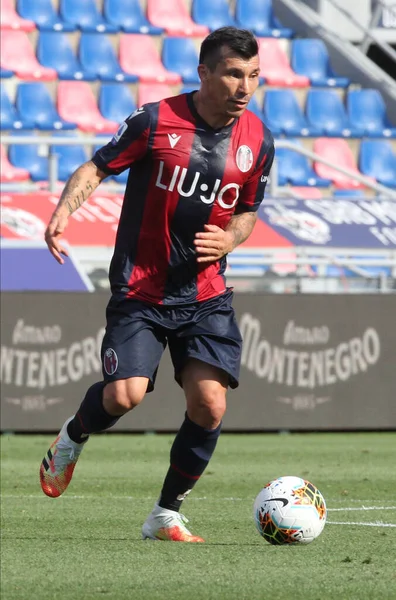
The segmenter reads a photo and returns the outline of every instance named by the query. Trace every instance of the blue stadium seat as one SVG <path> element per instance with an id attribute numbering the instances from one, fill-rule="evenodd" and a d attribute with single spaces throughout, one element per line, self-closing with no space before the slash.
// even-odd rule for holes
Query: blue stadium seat
<path id="1" fill-rule="evenodd" d="M 312 89 L 308 91 L 306 105 L 306 113 L 309 124 L 315 127 L 329 137 L 361 137 L 363 133 L 362 129 L 352 126 L 349 121 L 345 108 L 341 99 L 337 92 L 333 90 L 314 90 Z"/>
<path id="2" fill-rule="evenodd" d="M 123 31 L 127 33 L 138 33 L 154 35 L 160 35 L 164 29 L 151 25 L 144 15 L 140 4 L 139 0 L 104 0 L 104 15 L 108 23 L 110 23 Z"/>
<path id="3" fill-rule="evenodd" d="M 396 126 L 391 123 L 386 114 L 386 106 L 382 96 L 378 89 L 365 89 L 363 90 L 353 90 L 348 92 L 347 99 L 347 107 L 350 121 L 353 126 L 361 128 L 366 136 L 371 137 L 379 137 L 396 138 Z"/>
<path id="4" fill-rule="evenodd" d="M 256 96 L 252 96 L 250 100 L 248 105 L 248 109 L 256 115 L 260 120 L 264 120 L 264 117 L 263 112 L 260 106 Z"/>
<path id="5" fill-rule="evenodd" d="M 307 158 L 301 154 L 295 151 L 283 148 L 277 148 L 276 152 L 276 156 L 278 163 L 278 170 L 279 184 L 282 185 L 289 183 L 296 186 L 305 186 L 328 187 L 332 184 L 330 180 L 320 178 L 314 171 Z"/>
<path id="6" fill-rule="evenodd" d="M 11 144 L 9 148 L 9 158 L 11 163 L 16 167 L 25 169 L 29 171 L 31 178 L 34 182 L 39 181 L 48 181 L 48 163 L 47 152 L 45 148 L 41 148 L 38 144 L 33 143 L 31 144 L 15 145 Z M 32 135 L 34 134 L 25 132 L 22 134 L 21 132 L 13 135 Z"/>
<path id="7" fill-rule="evenodd" d="M 272 0 L 237 0 L 235 14 L 238 25 L 244 28 L 252 30 L 258 37 L 276 37 L 291 38 L 293 34 L 292 30 L 286 27 L 285 29 L 273 13 Z"/>
<path id="8" fill-rule="evenodd" d="M 335 189 L 333 192 L 333 196 L 336 198 L 360 198 L 364 197 L 364 191 L 352 189 Z"/>
<path id="9" fill-rule="evenodd" d="M 374 177 L 380 183 L 388 187 L 396 187 L 396 156 L 389 141 L 369 140 L 362 140 L 360 147 L 359 166 L 362 173 L 367 176 Z"/>
<path id="10" fill-rule="evenodd" d="M 73 25 L 82 31 L 102 33 L 104 32 L 111 33 L 116 33 L 119 29 L 118 27 L 106 21 L 98 9 L 95 0 L 60 0 L 60 15 L 65 22 Z"/>
<path id="11" fill-rule="evenodd" d="M 0 71 L 0 77 L 1 79 L 6 78 L 14 77 L 12 76 L 14 75 L 13 71 L 6 69 L 1 68 Z"/>
<path id="12" fill-rule="evenodd" d="M 68 34 L 51 31 L 44 31 L 40 33 L 37 44 L 37 56 L 40 63 L 44 66 L 54 68 L 58 73 L 59 80 L 79 80 L 92 81 L 96 79 L 96 76 L 90 73 L 85 73 L 79 61 L 76 57 L 73 51 L 67 35 Z"/>
<path id="13" fill-rule="evenodd" d="M 36 26 L 41 30 L 68 31 L 73 31 L 76 29 L 75 25 L 64 23 L 54 8 L 51 0 L 18 0 L 17 5 L 19 14 L 24 18 L 35 22 Z"/>
<path id="14" fill-rule="evenodd" d="M 195 22 L 208 27 L 212 30 L 225 26 L 236 26 L 235 19 L 231 16 L 228 0 L 216 0 L 215 2 L 212 0 L 193 0 L 192 9 L 192 17 Z"/>
<path id="15" fill-rule="evenodd" d="M 34 82 L 30 83 L 20 83 L 17 90 L 16 105 L 23 119 L 34 123 L 35 127 L 41 130 L 69 130 L 76 129 L 78 125 L 66 121 L 61 118 L 57 111 L 46 86 L 40 82 Z"/>
<path id="16" fill-rule="evenodd" d="M 200 86 L 196 85 L 190 84 L 192 85 L 183 85 L 180 91 L 180 94 L 189 93 L 194 92 L 192 91 L 197 91 L 199 87 Z"/>
<path id="17" fill-rule="evenodd" d="M 338 77 L 334 72 L 331 66 L 327 48 L 323 41 L 319 39 L 297 39 L 292 42 L 291 57 L 291 66 L 296 73 L 307 76 L 310 80 L 312 86 L 347 87 L 351 81 L 347 78 L 343 77 Z"/>
<path id="18" fill-rule="evenodd" d="M 10 130 L 31 129 L 35 128 L 33 120 L 23 118 L 18 112 L 12 103 L 8 95 L 4 86 L 0 86 L 0 129 L 3 130 L 12 129 Z"/>
<path id="19" fill-rule="evenodd" d="M 198 59 L 198 55 L 193 40 L 190 38 L 172 37 L 164 38 L 162 53 L 162 62 L 167 70 L 173 72 L 178 73 L 182 78 L 184 83 L 199 83 L 200 81 L 197 73 Z"/>
<path id="20" fill-rule="evenodd" d="M 138 81 L 138 76 L 125 73 L 121 68 L 116 57 L 112 44 L 106 35 L 102 35 L 99 41 L 96 33 L 85 33 L 81 33 L 79 51 L 79 56 L 84 73 L 90 74 L 95 78 L 105 81 L 134 82 Z"/>
<path id="21" fill-rule="evenodd" d="M 322 133 L 319 128 L 309 125 L 297 100 L 295 93 L 291 90 L 274 90 L 268 89 L 265 94 L 264 103 L 264 120 L 273 133 L 282 133 L 291 136 L 299 136 L 303 137 L 312 136 L 318 136 Z"/>
<path id="22" fill-rule="evenodd" d="M 99 109 L 102 115 L 108 120 L 121 123 L 131 114 L 136 110 L 136 103 L 127 85 L 114 83 L 104 83 L 101 87 L 99 95 Z"/>
<path id="23" fill-rule="evenodd" d="M 58 181 L 66 181 L 70 176 L 81 164 L 85 163 L 88 159 L 86 151 L 83 145 L 66 145 L 54 144 L 52 147 L 52 151 L 58 155 Z M 73 133 L 68 132 L 54 135 L 59 135 L 78 138 L 79 136 Z"/>

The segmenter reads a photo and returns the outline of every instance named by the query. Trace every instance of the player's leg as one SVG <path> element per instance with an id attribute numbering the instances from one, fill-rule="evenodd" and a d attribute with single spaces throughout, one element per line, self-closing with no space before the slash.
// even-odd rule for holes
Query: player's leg
<path id="1" fill-rule="evenodd" d="M 187 411 L 184 422 L 176 436 L 171 449 L 170 464 L 163 486 L 159 501 L 143 527 L 143 536 L 147 532 L 149 523 L 151 531 L 155 530 L 152 518 L 165 514 L 176 520 L 181 503 L 203 473 L 215 449 L 221 428 L 221 420 L 226 408 L 226 391 L 228 386 L 233 388 L 238 385 L 242 340 L 231 304 L 233 294 L 228 292 L 220 297 L 201 304 L 193 308 L 190 323 L 183 323 L 180 331 L 169 337 L 169 345 L 175 370 L 175 378 L 182 386 L 186 396 Z M 182 541 L 195 541 L 186 537 Z M 171 534 L 165 539 L 175 539 Z"/>
<path id="2" fill-rule="evenodd" d="M 89 388 L 76 414 L 65 422 L 59 434 L 49 449 L 42 462 L 40 469 L 41 486 L 45 494 L 52 497 L 57 497 L 62 494 L 70 483 L 76 463 L 90 434 L 106 430 L 113 426 L 121 416 L 139 404 L 147 391 L 153 388 L 159 361 L 166 343 L 164 339 L 146 318 L 138 303 L 130 303 L 127 308 L 117 305 L 115 311 L 110 304 L 107 313 L 107 326 L 102 345 L 103 381 L 96 383 Z"/>
<path id="3" fill-rule="evenodd" d="M 221 422 L 226 406 L 226 395 L 228 384 L 228 375 L 220 369 L 196 359 L 190 359 L 181 373 L 181 380 L 186 398 L 187 408 L 184 421 L 176 436 L 171 449 L 170 458 L 171 463 L 164 482 L 159 501 L 143 526 L 143 537 L 172 541 L 203 542 L 202 538 L 192 535 L 184 525 L 185 518 L 179 512 L 182 501 L 190 492 L 203 473 L 215 449 L 221 428 Z"/>

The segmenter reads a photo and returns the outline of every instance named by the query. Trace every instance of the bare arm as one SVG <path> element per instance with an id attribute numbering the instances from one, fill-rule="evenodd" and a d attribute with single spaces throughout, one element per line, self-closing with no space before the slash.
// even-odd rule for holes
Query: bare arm
<path id="1" fill-rule="evenodd" d="M 197 254 L 197 262 L 202 263 L 207 263 L 217 261 L 227 254 L 234 250 L 237 246 L 245 241 L 252 232 L 257 219 L 257 212 L 245 212 L 232 217 L 225 230 L 222 229 L 215 225 L 208 224 L 204 226 L 205 231 L 197 233 L 194 241 Z"/>
<path id="2" fill-rule="evenodd" d="M 56 208 L 47 227 L 45 234 L 45 240 L 51 253 L 60 264 L 65 263 L 60 254 L 67 256 L 67 250 L 60 243 L 60 239 L 67 225 L 69 216 L 79 208 L 89 197 L 107 175 L 96 166 L 91 160 L 82 165 L 71 175 L 64 188 Z"/>

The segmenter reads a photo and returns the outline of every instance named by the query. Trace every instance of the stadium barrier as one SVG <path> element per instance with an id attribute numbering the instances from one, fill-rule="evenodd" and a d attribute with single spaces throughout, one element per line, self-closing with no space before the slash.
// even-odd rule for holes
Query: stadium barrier
<path id="1" fill-rule="evenodd" d="M 234 304 L 244 341 L 240 387 L 230 392 L 224 426 L 225 431 L 302 430 L 396 430 L 396 371 L 395 367 L 396 327 L 394 295 L 272 295 L 235 293 Z M 55 431 L 77 408 L 88 386 L 101 378 L 100 347 L 104 329 L 104 314 L 108 294 L 66 293 L 6 293 L 2 293 L 1 369 L 1 431 Z M 147 396 L 142 404 L 120 420 L 115 429 L 127 431 L 172 431 L 178 428 L 183 418 L 184 404 L 182 391 L 174 381 L 169 355 L 166 350 L 159 370 L 155 391 Z"/>

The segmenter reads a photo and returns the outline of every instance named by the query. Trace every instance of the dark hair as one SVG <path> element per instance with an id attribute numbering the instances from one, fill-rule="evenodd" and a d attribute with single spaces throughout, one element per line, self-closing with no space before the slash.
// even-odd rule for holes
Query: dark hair
<path id="1" fill-rule="evenodd" d="M 213 31 L 203 40 L 200 50 L 199 63 L 204 64 L 213 72 L 221 58 L 221 48 L 225 46 L 229 47 L 234 53 L 246 59 L 249 59 L 258 54 L 259 50 L 257 41 L 253 34 L 248 30 L 231 27 L 223 27 Z"/>

